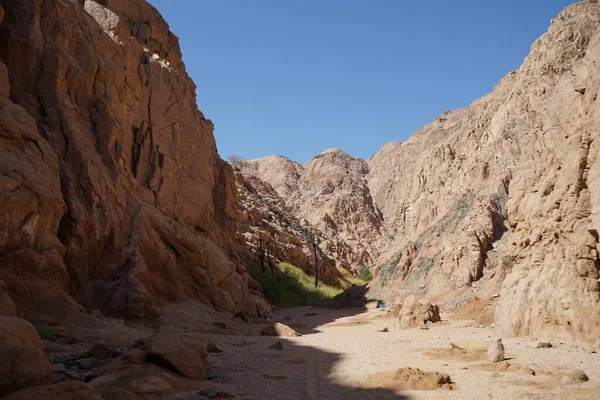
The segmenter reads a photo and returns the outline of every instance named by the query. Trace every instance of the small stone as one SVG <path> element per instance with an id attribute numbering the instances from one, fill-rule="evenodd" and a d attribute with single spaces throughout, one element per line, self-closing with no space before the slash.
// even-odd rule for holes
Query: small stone
<path id="1" fill-rule="evenodd" d="M 387 327 L 385 327 L 381 329 L 376 330 L 379 332 L 383 332 L 381 333 L 388 332 L 389 332 L 389 328 Z"/>
<path id="2" fill-rule="evenodd" d="M 61 382 L 65 379 L 66 376 L 64 374 L 60 373 L 54 373 L 53 376 L 53 384 L 55 384 Z"/>
<path id="3" fill-rule="evenodd" d="M 242 320 L 243 322 L 248 323 L 250 322 L 250 317 L 248 313 L 244 311 L 239 311 L 233 315 L 233 318 L 238 318 Z"/>
<path id="4" fill-rule="evenodd" d="M 134 344 L 133 347 L 133 349 L 144 349 L 145 347 L 145 340 L 141 339 L 137 339 Z"/>
<path id="5" fill-rule="evenodd" d="M 223 322 L 214 322 L 214 325 L 220 328 L 221 329 L 227 329 L 227 324 Z"/>
<path id="6" fill-rule="evenodd" d="M 582 95 L 585 95 L 586 91 L 586 88 L 584 87 L 579 88 L 575 89 L 576 92 Z"/>
<path id="7" fill-rule="evenodd" d="M 123 360 L 128 363 L 139 365 L 143 364 L 146 360 L 146 353 L 144 350 L 138 349 L 133 349 L 125 354 L 123 357 Z"/>
<path id="8" fill-rule="evenodd" d="M 65 365 L 60 363 L 56 363 L 51 365 L 52 368 L 54 373 L 61 373 L 65 371 L 66 370 L 66 366 Z"/>
<path id="9" fill-rule="evenodd" d="M 102 317 L 102 313 L 98 309 L 94 309 L 91 313 L 91 315 L 98 318 L 98 317 Z"/>
<path id="10" fill-rule="evenodd" d="M 430 328 L 425 324 L 421 326 L 420 329 L 423 330 L 427 330 Z"/>
<path id="11" fill-rule="evenodd" d="M 551 343 L 549 342 L 538 342 L 535 348 L 539 349 L 542 348 L 549 348 L 553 347 Z"/>
<path id="12" fill-rule="evenodd" d="M 213 399 L 224 398 L 226 399 L 235 397 L 233 395 L 224 391 L 214 388 L 206 388 L 198 391 L 197 393 L 201 396 L 208 397 L 206 398 Z"/>
<path id="13" fill-rule="evenodd" d="M 216 344 L 211 342 L 206 345 L 206 351 L 209 353 L 223 353 L 223 350 Z"/>
<path id="14" fill-rule="evenodd" d="M 271 346 L 270 347 L 271 350 L 283 350 L 283 346 L 281 340 L 278 340 L 276 343 Z"/>
<path id="15" fill-rule="evenodd" d="M 282 319 L 282 321 L 287 321 L 291 320 L 291 317 L 287 316 L 284 316 Z"/>
<path id="16" fill-rule="evenodd" d="M 85 359 L 80 359 L 76 361 L 76 364 L 82 369 L 91 369 L 94 365 L 94 359 L 92 358 L 83 358 Z"/>
<path id="17" fill-rule="evenodd" d="M 474 325 L 473 323 L 473 328 L 480 328 L 480 327 L 476 322 Z"/>
<path id="18" fill-rule="evenodd" d="M 319 314 L 315 312 L 308 312 L 302 315 L 305 316 L 316 316 Z"/>
<path id="19" fill-rule="evenodd" d="M 111 358 L 113 355 L 113 350 L 112 350 L 103 342 L 99 342 L 94 344 L 90 350 L 88 351 L 88 355 L 93 358 L 101 360 L 104 359 Z"/>

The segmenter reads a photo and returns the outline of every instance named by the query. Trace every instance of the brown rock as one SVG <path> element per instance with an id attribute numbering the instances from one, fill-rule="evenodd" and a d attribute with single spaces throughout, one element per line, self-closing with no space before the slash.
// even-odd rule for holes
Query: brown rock
<path id="1" fill-rule="evenodd" d="M 276 343 L 271 346 L 270 347 L 271 350 L 277 350 L 282 351 L 283 349 L 283 345 L 281 340 L 278 340 Z"/>
<path id="2" fill-rule="evenodd" d="M 223 350 L 216 344 L 211 342 L 206 345 L 206 351 L 209 353 L 223 353 Z"/>
<path id="3" fill-rule="evenodd" d="M 2 259 L 0 277 L 18 297 L 12 298 L 26 312 L 50 320 L 61 320 L 66 314 L 97 309 L 109 317 L 154 320 L 160 316 L 155 297 L 160 293 L 161 300 L 174 301 L 190 298 L 228 312 L 245 311 L 253 316 L 270 311 L 267 303 L 249 289 L 249 275 L 229 258 L 239 218 L 235 209 L 234 171 L 219 158 L 213 135 L 213 124 L 196 107 L 194 84 L 185 71 L 177 39 L 154 7 L 142 0 L 124 1 L 87 1 L 43 2 L 38 6 L 16 1 L 3 3 L 8 16 L 0 26 L 0 90 L 0 227 L 0 255 Z M 69 294 L 77 292 L 77 303 Z"/>
<path id="4" fill-rule="evenodd" d="M 33 386 L 46 385 L 51 384 L 53 380 L 53 373 L 49 361 L 37 351 L 24 347 L 12 347 L 0 352 L 0 371 L 4 371 L 0 375 L 0 396 L 4 396 Z"/>
<path id="5" fill-rule="evenodd" d="M 366 378 L 362 386 L 368 388 L 386 388 L 394 390 L 425 390 L 448 389 L 452 389 L 453 387 L 451 379 L 449 375 L 437 372 L 428 372 L 413 368 L 401 368 L 394 371 L 377 373 Z"/>
<path id="6" fill-rule="evenodd" d="M 49 399 L 66 400 L 79 400 L 83 399 L 88 400 L 102 400 L 102 398 L 98 392 L 85 383 L 76 381 L 69 382 L 64 382 L 52 385 L 37 386 L 22 390 L 5 397 L 6 400 L 45 400 Z"/>
<path id="7" fill-rule="evenodd" d="M 297 332 L 293 329 L 286 325 L 278 322 L 267 326 L 261 329 L 260 334 L 267 336 L 271 336 L 290 337 L 301 336 L 301 334 Z"/>
<path id="8" fill-rule="evenodd" d="M 102 342 L 98 342 L 97 344 L 96 342 L 88 352 L 89 356 L 99 360 L 106 359 L 112 357 L 114 353 L 114 351 L 107 346 L 106 343 Z"/>
<path id="9" fill-rule="evenodd" d="M 128 363 L 141 365 L 142 364 L 147 361 L 146 360 L 146 353 L 144 350 L 138 349 L 133 349 L 123 355 L 123 360 Z"/>
<path id="10" fill-rule="evenodd" d="M 16 310 L 14 303 L 10 297 L 7 293 L 0 293 L 0 316 L 17 317 L 17 313 Z"/>
<path id="11" fill-rule="evenodd" d="M 195 379 L 204 379 L 207 365 L 207 353 L 200 335 L 196 333 L 170 332 L 158 332 L 148 339 L 146 343 L 147 357 L 149 361 L 187 377 Z"/>

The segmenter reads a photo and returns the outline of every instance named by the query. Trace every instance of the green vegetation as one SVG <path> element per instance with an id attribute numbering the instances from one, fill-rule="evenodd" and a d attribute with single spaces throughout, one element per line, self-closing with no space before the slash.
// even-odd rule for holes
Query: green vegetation
<path id="1" fill-rule="evenodd" d="M 342 292 L 342 288 L 337 288 L 321 283 L 315 289 L 314 278 L 299 268 L 293 265 L 285 263 L 280 263 L 273 271 L 267 270 L 263 273 L 260 269 L 252 265 L 247 268 L 251 275 L 261 286 L 266 297 L 274 304 L 282 307 L 286 307 L 314 305 L 320 305 L 325 301 L 331 299 Z"/>
<path id="2" fill-rule="evenodd" d="M 47 326 L 45 325 L 36 325 L 35 328 L 37 332 L 41 339 L 52 339 L 56 337 L 57 333 L 57 332 L 56 328 Z"/>
<path id="3" fill-rule="evenodd" d="M 389 234 L 388 239 L 391 241 L 395 241 L 396 237 L 395 236 L 395 232 L 394 234 L 393 232 Z"/>
<path id="4" fill-rule="evenodd" d="M 363 281 L 365 282 L 369 282 L 373 280 L 373 277 L 369 269 L 363 266 L 360 269 L 358 272 L 358 278 Z"/>
<path id="5" fill-rule="evenodd" d="M 507 209 L 506 207 L 508 199 L 508 195 L 506 193 L 502 192 L 498 192 L 491 195 L 491 200 L 498 209 L 500 209 L 504 218 L 507 218 Z"/>

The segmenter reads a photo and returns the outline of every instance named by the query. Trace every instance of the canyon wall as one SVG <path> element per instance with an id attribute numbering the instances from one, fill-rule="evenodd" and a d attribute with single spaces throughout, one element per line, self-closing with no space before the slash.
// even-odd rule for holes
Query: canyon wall
<path id="1" fill-rule="evenodd" d="M 213 133 L 213 124 L 197 109 L 194 86 L 182 62 L 177 39 L 157 11 L 143 0 L 119 1 L 115 0 L 93 1 L 1 0 L 0 49 L 0 210 L 0 276 L 23 313 L 43 319 L 55 319 L 72 310 L 99 310 L 107 316 L 158 319 L 161 302 L 193 298 L 225 311 L 244 310 L 254 315 L 268 312 L 268 305 L 248 289 L 249 277 L 244 267 L 231 261 L 229 254 L 237 224 L 235 180 L 231 167 L 218 158 Z"/>

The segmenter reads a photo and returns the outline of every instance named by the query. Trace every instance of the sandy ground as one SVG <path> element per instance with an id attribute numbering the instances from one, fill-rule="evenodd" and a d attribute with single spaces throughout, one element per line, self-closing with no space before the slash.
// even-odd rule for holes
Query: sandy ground
<path id="1" fill-rule="evenodd" d="M 223 348 L 224 354 L 210 354 L 208 374 L 209 384 L 224 389 L 242 399 L 508 399 L 600 399 L 600 354 L 590 353 L 591 348 L 585 344 L 551 340 L 550 338 L 529 338 L 503 339 L 509 363 L 520 364 L 538 372 L 534 376 L 519 372 L 496 372 L 483 370 L 480 366 L 487 361 L 476 353 L 466 357 L 450 353 L 450 341 L 469 340 L 490 342 L 493 338 L 492 329 L 473 327 L 473 320 L 448 320 L 425 329 L 396 330 L 394 318 L 378 310 L 339 310 L 296 308 L 280 310 L 274 316 L 275 321 L 290 317 L 283 322 L 296 328 L 304 336 L 291 338 L 258 337 L 259 324 L 251 336 L 228 336 L 206 333 L 206 340 L 214 342 Z M 403 367 L 419 368 L 424 371 L 435 371 L 450 375 L 454 388 L 423 391 L 364 388 L 367 377 L 392 371 Z M 566 384 L 556 377 L 541 373 L 554 367 L 584 370 L 590 381 L 580 384 Z M 537 341 L 552 341 L 554 348 L 533 349 Z M 284 351 L 268 349 L 278 340 L 282 340 Z M 387 326 L 390 331 L 383 334 L 376 331 Z M 319 313 L 315 316 L 303 316 L 307 313 Z"/>

